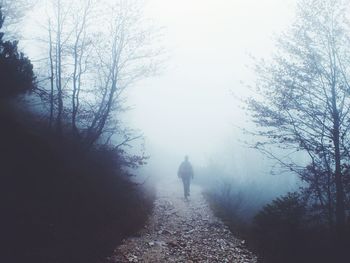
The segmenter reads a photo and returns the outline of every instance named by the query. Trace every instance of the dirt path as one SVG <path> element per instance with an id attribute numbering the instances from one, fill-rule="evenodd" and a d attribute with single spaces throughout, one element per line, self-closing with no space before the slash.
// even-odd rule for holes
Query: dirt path
<path id="1" fill-rule="evenodd" d="M 137 237 L 132 237 L 124 240 L 121 246 L 116 249 L 115 254 L 109 260 L 110 263 L 119 262 L 219 262 L 255 263 L 257 261 L 255 256 L 245 248 L 243 241 L 236 239 L 223 223 L 215 217 L 205 201 L 198 186 L 191 186 L 191 197 L 189 201 L 185 201 L 182 195 L 181 183 L 178 180 L 170 183 L 158 185 L 158 196 L 155 204 L 155 208 L 147 226 L 139 233 Z"/>

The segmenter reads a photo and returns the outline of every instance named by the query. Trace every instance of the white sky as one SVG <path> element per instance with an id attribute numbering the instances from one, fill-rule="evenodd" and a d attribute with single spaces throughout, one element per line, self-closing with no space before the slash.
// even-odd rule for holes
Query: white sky
<path id="1" fill-rule="evenodd" d="M 258 58 L 270 56 L 274 46 L 275 36 L 293 22 L 295 0 L 147 0 L 145 15 L 158 27 L 163 27 L 163 42 L 169 57 L 159 75 L 136 83 L 127 93 L 128 103 L 134 108 L 124 116 L 130 126 L 143 132 L 146 139 L 146 152 L 151 155 L 149 169 L 156 169 L 157 174 L 175 176 L 178 164 L 187 153 L 194 166 L 204 165 L 210 160 L 218 162 L 240 177 L 259 176 L 266 176 L 270 170 L 269 163 L 260 155 L 241 146 L 238 141 L 243 135 L 236 126 L 243 127 L 250 124 L 234 95 L 245 96 L 248 92 L 246 87 L 242 82 L 251 84 L 255 78 L 250 67 L 252 63 L 251 55 Z M 29 42 L 25 42 L 31 55 L 40 52 L 40 47 L 34 48 Z M 34 11 L 34 20 L 41 20 L 40 9 Z M 277 182 L 276 177 L 269 182 Z"/>
<path id="2" fill-rule="evenodd" d="M 149 0 L 146 10 L 146 14 L 157 26 L 164 26 L 164 39 L 166 47 L 170 54 L 170 58 L 165 64 L 165 68 L 159 76 L 140 82 L 129 91 L 129 103 L 135 108 L 127 114 L 132 126 L 141 129 L 147 138 L 145 146 L 150 148 L 153 155 L 173 154 L 179 158 L 188 153 L 196 163 L 202 163 L 211 158 L 215 158 L 215 153 L 225 152 L 231 147 L 237 147 L 235 141 L 239 139 L 239 131 L 233 126 L 237 125 L 244 126 L 246 119 L 232 93 L 240 96 L 246 94 L 246 88 L 240 81 L 248 83 L 252 80 L 252 71 L 246 66 L 252 63 L 251 55 L 258 57 L 268 57 L 273 49 L 275 35 L 292 23 L 294 12 L 293 0 Z M 232 157 L 244 152 L 240 149 L 235 149 L 237 153 L 232 152 Z"/>

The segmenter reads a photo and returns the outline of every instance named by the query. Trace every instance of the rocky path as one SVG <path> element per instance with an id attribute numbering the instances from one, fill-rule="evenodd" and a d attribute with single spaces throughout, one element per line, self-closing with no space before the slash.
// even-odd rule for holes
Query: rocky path
<path id="1" fill-rule="evenodd" d="M 116 249 L 115 255 L 109 258 L 109 263 L 122 262 L 219 262 L 253 263 L 257 262 L 256 257 L 245 248 L 244 241 L 235 238 L 227 228 L 219 219 L 215 217 L 203 198 L 199 187 L 191 186 L 191 197 L 189 201 L 185 201 L 182 195 L 181 182 L 175 181 L 170 184 L 160 184 L 158 187 L 158 196 L 155 204 L 155 208 L 147 226 L 135 237 L 129 238 L 123 241 L 122 245 Z"/>

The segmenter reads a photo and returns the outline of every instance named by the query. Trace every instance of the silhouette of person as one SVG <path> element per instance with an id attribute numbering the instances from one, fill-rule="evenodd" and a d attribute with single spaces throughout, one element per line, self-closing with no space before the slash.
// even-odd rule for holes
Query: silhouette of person
<path id="1" fill-rule="evenodd" d="M 193 177 L 194 177 L 193 170 L 192 166 L 188 159 L 188 156 L 185 156 L 185 159 L 181 164 L 178 170 L 178 177 L 182 179 L 184 188 L 184 195 L 185 199 L 188 199 L 188 196 L 190 196 L 190 182 Z"/>

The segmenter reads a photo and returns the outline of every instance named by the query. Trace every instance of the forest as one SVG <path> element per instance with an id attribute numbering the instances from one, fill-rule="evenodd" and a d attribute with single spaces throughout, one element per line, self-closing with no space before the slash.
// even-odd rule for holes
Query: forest
<path id="1" fill-rule="evenodd" d="M 73 2 L 64 0 L 0 0 L 0 122 L 1 198 L 2 202 L 0 262 L 68 263 L 73 262 L 99 263 L 126 262 L 257 262 L 265 263 L 290 262 L 344 263 L 349 261 L 350 221 L 350 2 L 346 0 L 292 0 L 282 3 L 275 0 L 253 1 L 196 1 L 192 3 L 131 0 L 78 0 Z M 269 25 L 282 24 L 270 42 L 264 42 L 271 31 Z M 188 182 L 181 173 L 181 166 L 193 164 Z M 242 70 L 244 64 L 248 64 L 247 72 Z M 240 55 L 248 50 L 254 54 Z"/>
<path id="2" fill-rule="evenodd" d="M 76 13 L 75 22 L 68 32 L 63 30 L 67 11 L 59 1 L 52 1 L 55 12 L 49 23 L 47 45 L 48 55 L 44 71 L 36 73 L 29 57 L 20 51 L 14 28 L 24 17 L 25 8 L 32 8 L 31 1 L 2 1 L 0 7 L 0 33 L 1 124 L 1 154 L 2 172 L 1 197 L 3 205 L 1 220 L 1 262 L 97 262 L 113 251 L 122 238 L 133 233 L 143 225 L 153 206 L 153 195 L 138 184 L 129 180 L 132 175 L 131 169 L 143 164 L 147 158 L 143 153 L 129 155 L 125 150 L 129 142 L 140 136 L 121 126 L 111 113 L 124 110 L 120 102 L 122 91 L 129 82 L 146 72 L 141 68 L 133 67 L 132 62 L 139 53 L 134 53 L 142 44 L 142 35 L 129 36 L 133 17 L 114 16 L 124 22 L 117 21 L 113 24 L 110 42 L 96 43 L 92 46 L 92 36 L 87 34 L 88 15 L 92 3 L 86 0 L 80 14 Z M 105 53 L 95 50 L 97 44 L 103 44 Z M 119 140 L 110 143 L 112 136 L 117 136 Z M 120 9 L 110 12 L 127 11 L 119 5 Z M 128 43 L 123 51 L 123 41 Z M 68 42 L 67 34 L 72 35 Z M 95 56 L 92 61 L 92 51 Z M 86 83 L 92 86 L 86 88 Z"/>

